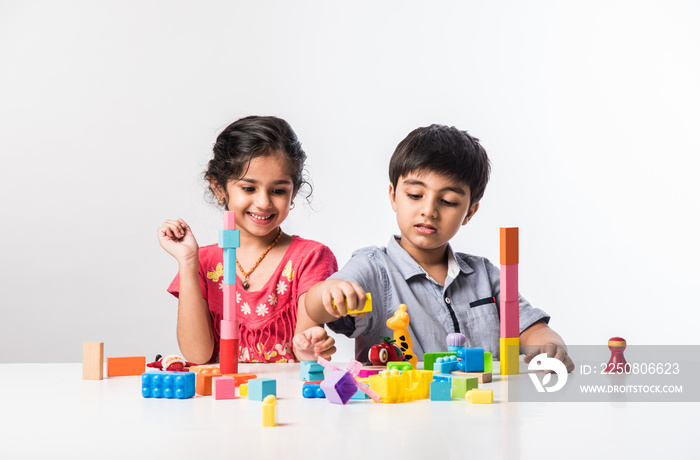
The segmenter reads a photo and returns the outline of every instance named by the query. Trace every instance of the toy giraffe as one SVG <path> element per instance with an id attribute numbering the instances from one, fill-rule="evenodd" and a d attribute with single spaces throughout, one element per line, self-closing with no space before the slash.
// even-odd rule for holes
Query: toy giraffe
<path id="1" fill-rule="evenodd" d="M 403 353 L 406 361 L 409 361 L 415 370 L 417 365 L 417 358 L 414 354 L 412 348 L 412 340 L 408 330 L 409 320 L 409 316 L 407 312 L 407 307 L 405 304 L 401 304 L 398 309 L 391 318 L 386 321 L 386 326 L 393 330 L 393 337 Z"/>

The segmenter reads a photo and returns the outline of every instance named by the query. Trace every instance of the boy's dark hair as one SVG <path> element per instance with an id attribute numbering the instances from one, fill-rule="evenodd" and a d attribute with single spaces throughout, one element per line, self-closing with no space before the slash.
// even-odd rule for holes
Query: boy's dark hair
<path id="1" fill-rule="evenodd" d="M 291 168 L 291 174 L 293 182 L 293 193 L 296 194 L 305 183 L 310 188 L 307 198 L 311 195 L 311 185 L 304 176 L 304 166 L 306 155 L 296 134 L 291 127 L 285 120 L 272 116 L 248 116 L 235 121 L 228 126 L 219 134 L 213 147 L 213 157 L 208 163 L 207 169 L 204 173 L 204 178 L 210 182 L 214 182 L 225 189 L 227 184 L 231 180 L 237 180 L 244 176 L 251 160 L 258 157 L 266 156 L 278 151 L 283 153 Z"/>
<path id="2" fill-rule="evenodd" d="M 480 144 L 478 139 L 471 136 L 465 131 L 443 125 L 434 124 L 427 127 L 422 127 L 414 130 L 404 139 L 398 145 L 390 160 L 389 169 L 390 180 L 395 190 L 400 177 L 415 173 L 426 171 L 442 174 L 470 187 L 471 196 L 470 206 L 482 199 L 490 174 L 490 163 L 486 151 Z"/>

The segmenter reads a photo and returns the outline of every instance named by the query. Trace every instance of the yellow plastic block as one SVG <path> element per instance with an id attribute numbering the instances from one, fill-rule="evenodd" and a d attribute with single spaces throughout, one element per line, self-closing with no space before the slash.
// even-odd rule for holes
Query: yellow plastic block
<path id="1" fill-rule="evenodd" d="M 268 395 L 263 399 L 262 408 L 262 426 L 266 427 L 277 426 L 277 403 L 275 395 Z"/>
<path id="2" fill-rule="evenodd" d="M 519 354 L 520 350 L 519 343 L 519 337 L 509 338 L 502 338 L 500 340 L 500 371 L 501 375 L 515 375 L 519 374 Z"/>
<path id="3" fill-rule="evenodd" d="M 370 312 L 372 311 L 372 300 L 371 295 L 370 293 L 366 293 L 366 301 L 362 309 L 354 310 L 349 310 L 347 311 L 348 315 L 353 315 Z M 336 305 L 335 301 L 333 301 L 333 305 L 335 309 L 337 309 L 337 305 Z"/>
<path id="4" fill-rule="evenodd" d="M 493 389 L 472 389 L 466 393 L 466 398 L 469 402 L 473 403 L 484 404 L 491 404 L 493 401 Z"/>
<path id="5" fill-rule="evenodd" d="M 410 401 L 429 398 L 430 394 L 430 383 L 432 380 L 433 371 L 417 370 L 404 371 L 401 373 L 395 369 L 391 371 L 384 371 L 380 374 L 369 376 L 369 386 L 381 396 L 380 402 L 385 403 L 393 403 Z"/>
<path id="6" fill-rule="evenodd" d="M 248 385 L 246 382 L 245 384 L 241 384 L 239 387 L 239 393 L 241 397 L 248 396 Z"/>

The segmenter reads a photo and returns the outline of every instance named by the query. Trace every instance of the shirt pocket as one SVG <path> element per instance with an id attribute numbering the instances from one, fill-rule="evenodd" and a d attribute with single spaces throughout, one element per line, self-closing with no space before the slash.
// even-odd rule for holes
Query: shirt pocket
<path id="1" fill-rule="evenodd" d="M 484 301 L 472 302 L 466 312 L 468 333 L 467 337 L 469 346 L 483 347 L 487 351 L 493 352 L 498 346 L 500 337 L 500 319 L 498 306 L 493 298 L 490 302 Z M 473 303 L 478 303 L 478 305 L 471 307 Z"/>

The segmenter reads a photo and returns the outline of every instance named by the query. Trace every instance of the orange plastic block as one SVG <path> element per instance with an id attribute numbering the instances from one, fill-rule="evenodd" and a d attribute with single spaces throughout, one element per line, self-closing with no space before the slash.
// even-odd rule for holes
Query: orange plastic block
<path id="1" fill-rule="evenodd" d="M 145 356 L 138 356 L 134 357 L 107 357 L 107 377 L 141 375 L 145 372 L 146 362 Z"/>
<path id="2" fill-rule="evenodd" d="M 257 378 L 257 374 L 245 373 L 239 373 L 237 374 L 223 374 L 223 376 L 227 377 L 231 377 L 234 379 L 236 387 L 240 387 L 241 384 L 246 384 L 249 380 Z"/>
<path id="3" fill-rule="evenodd" d="M 506 228 L 502 227 L 500 230 L 500 265 L 512 265 L 519 264 L 519 231 L 518 227 L 510 227 Z"/>
<path id="4" fill-rule="evenodd" d="M 222 376 L 219 367 L 211 365 L 207 365 L 203 366 L 190 367 L 190 372 L 196 372 L 195 394 L 205 396 L 212 395 L 212 378 Z"/>
<path id="5" fill-rule="evenodd" d="M 103 380 L 104 349 L 104 342 L 83 342 L 83 380 Z"/>

